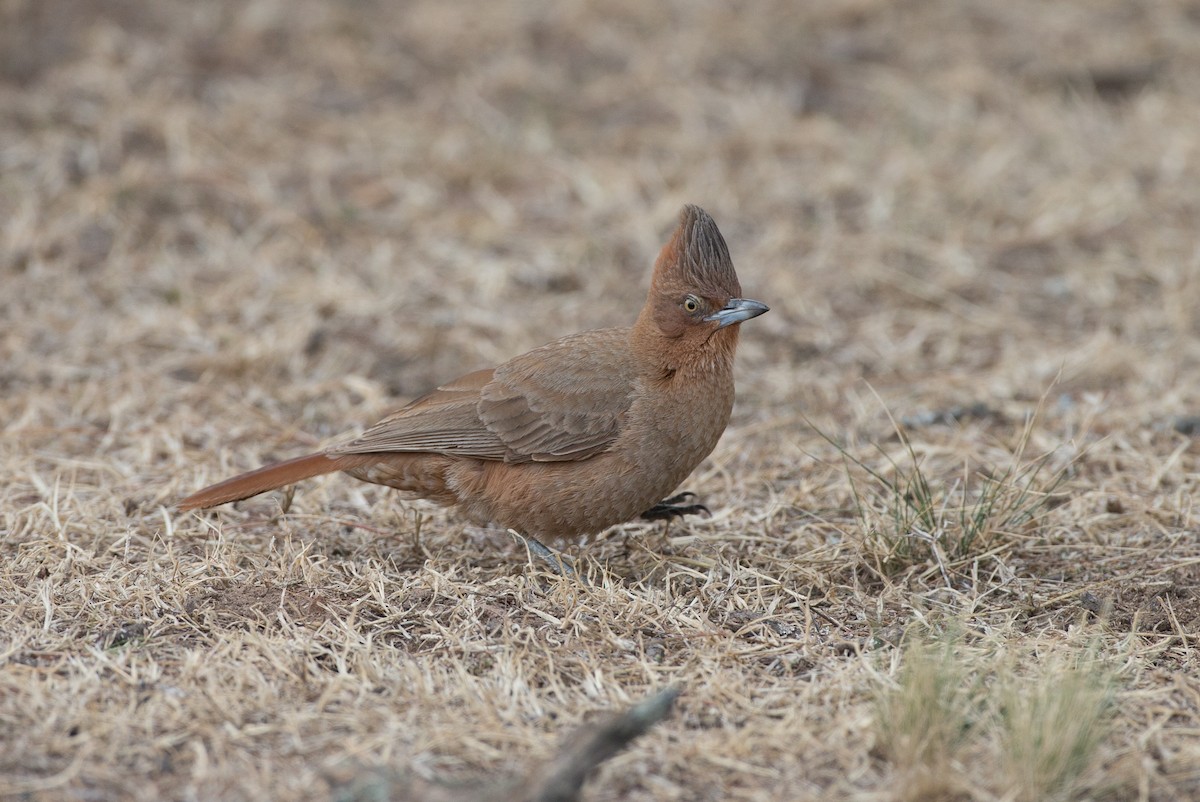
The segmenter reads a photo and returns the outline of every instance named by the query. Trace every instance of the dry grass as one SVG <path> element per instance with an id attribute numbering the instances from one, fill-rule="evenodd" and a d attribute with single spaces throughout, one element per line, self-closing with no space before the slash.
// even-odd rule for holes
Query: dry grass
<path id="1" fill-rule="evenodd" d="M 904 653 L 895 686 L 882 690 L 875 715 L 881 753 L 895 770 L 899 797 L 913 800 L 951 798 L 961 791 L 962 775 L 957 769 L 982 712 L 979 700 L 978 680 L 972 675 L 986 663 L 971 660 L 950 637 L 940 644 L 914 639 Z"/>
<path id="2" fill-rule="evenodd" d="M 960 620 L 953 619 L 950 626 L 931 637 L 916 626 L 899 660 L 895 679 L 879 684 L 876 717 L 880 753 L 894 769 L 895 797 L 908 800 L 969 799 L 985 790 L 1024 802 L 1129 795 L 1129 778 L 1102 770 L 1100 747 L 1108 733 L 1113 695 L 1121 680 L 1117 667 L 1100 663 L 1095 650 L 1068 642 L 1050 646 L 1015 635 L 1010 627 L 973 631 L 969 639 L 963 637 Z"/>
<path id="3" fill-rule="evenodd" d="M 687 3 L 179 2 L 0 0 L 0 672 L 0 793 L 32 798 L 331 799 L 373 772 L 457 781 L 518 775 L 552 757 L 569 732 L 673 685 L 683 689 L 675 714 L 604 766 L 586 789 L 588 800 L 887 799 L 910 798 L 928 759 L 955 775 L 927 793 L 969 800 L 1036 798 L 1189 799 L 1200 795 L 1200 553 L 1193 502 L 1200 471 L 1199 426 L 1200 12 L 1180 2 Z M 703 204 L 723 227 L 747 292 L 773 307 L 743 332 L 736 417 L 718 449 L 688 482 L 715 515 L 670 526 L 626 525 L 569 549 L 591 584 L 551 578 L 506 534 L 471 530 L 445 512 L 340 478 L 304 483 L 286 515 L 269 496 L 205 517 L 172 515 L 166 505 L 209 480 L 331 440 L 441 380 L 582 328 L 627 323 L 638 310 L 652 258 L 682 202 Z M 939 739 L 933 753 L 888 742 L 884 701 L 895 687 L 935 694 L 912 714 Z M 948 620 L 962 631 L 946 671 L 899 645 Z M 876 536 L 918 478 L 932 518 Z M 957 686 L 972 699 L 970 733 L 957 752 L 937 709 L 956 710 Z M 1037 498 L 1035 516 L 993 514 L 1000 502 Z M 963 545 L 957 531 L 982 509 L 978 534 Z M 901 560 L 886 560 L 888 542 L 913 546 Z"/>

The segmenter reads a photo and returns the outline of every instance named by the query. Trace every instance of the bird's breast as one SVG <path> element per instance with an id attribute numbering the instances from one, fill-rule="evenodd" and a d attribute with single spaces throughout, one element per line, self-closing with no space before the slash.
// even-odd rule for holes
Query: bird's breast
<path id="1" fill-rule="evenodd" d="M 630 412 L 634 420 L 629 428 L 626 446 L 636 457 L 636 461 L 649 471 L 662 476 L 662 484 L 669 485 L 662 494 L 674 489 L 715 447 L 728 423 L 734 400 L 733 378 L 717 374 L 699 382 L 687 380 L 687 375 L 678 374 L 670 380 L 642 394 Z"/>

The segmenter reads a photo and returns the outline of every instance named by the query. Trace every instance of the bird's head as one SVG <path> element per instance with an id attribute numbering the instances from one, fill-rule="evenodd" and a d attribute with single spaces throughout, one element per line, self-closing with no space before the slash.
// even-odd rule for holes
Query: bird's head
<path id="1" fill-rule="evenodd" d="M 678 344 L 679 348 L 688 350 L 707 345 L 722 347 L 731 352 L 737 341 L 738 324 L 768 311 L 768 307 L 761 302 L 741 297 L 741 287 L 724 239 L 712 218 L 699 206 L 687 205 L 681 210 L 678 226 L 657 259 L 646 305 L 638 321 L 638 327 Z"/>

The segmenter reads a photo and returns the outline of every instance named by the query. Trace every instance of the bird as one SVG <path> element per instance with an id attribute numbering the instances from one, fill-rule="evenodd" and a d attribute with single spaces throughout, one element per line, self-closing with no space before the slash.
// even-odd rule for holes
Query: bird
<path id="1" fill-rule="evenodd" d="M 697 205 L 685 205 L 675 230 L 655 261 L 646 301 L 632 325 L 569 335 L 515 357 L 497 367 L 473 371 L 418 397 L 353 438 L 324 450 L 262 467 L 204 488 L 178 502 L 180 510 L 208 509 L 335 472 L 453 507 L 475 524 L 501 526 L 533 540 L 561 542 L 597 533 L 642 516 L 652 520 L 708 511 L 703 505 L 689 504 L 691 492 L 666 497 L 712 452 L 730 420 L 735 394 L 733 368 L 741 323 L 770 311 L 764 303 L 744 297 L 726 242 L 712 217 Z"/>

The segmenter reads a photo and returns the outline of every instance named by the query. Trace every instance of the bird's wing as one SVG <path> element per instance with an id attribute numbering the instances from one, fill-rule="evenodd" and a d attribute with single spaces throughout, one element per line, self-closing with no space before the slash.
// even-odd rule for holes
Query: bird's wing
<path id="1" fill-rule="evenodd" d="M 633 397 L 633 370 L 628 343 L 628 329 L 607 329 L 564 338 L 510 360 L 497 368 L 470 373 L 418 399 L 368 429 L 354 441 L 328 449 L 329 454 L 420 451 L 511 462 L 581 460 L 604 450 L 615 440 Z"/>
<path id="2" fill-rule="evenodd" d="M 506 448 L 502 440 L 481 422 L 478 411 L 481 389 L 492 380 L 493 369 L 486 369 L 469 373 L 418 398 L 374 424 L 355 440 L 328 449 L 328 454 L 347 454 L 377 452 L 428 452 L 499 460 L 505 458 Z"/>
<path id="3" fill-rule="evenodd" d="M 482 388 L 479 409 L 481 421 L 506 444 L 506 461 L 564 461 L 584 459 L 606 450 L 618 436 L 633 399 L 635 373 L 628 341 L 629 329 L 607 329 L 570 336 L 529 352 L 497 368 L 493 380 Z"/>

